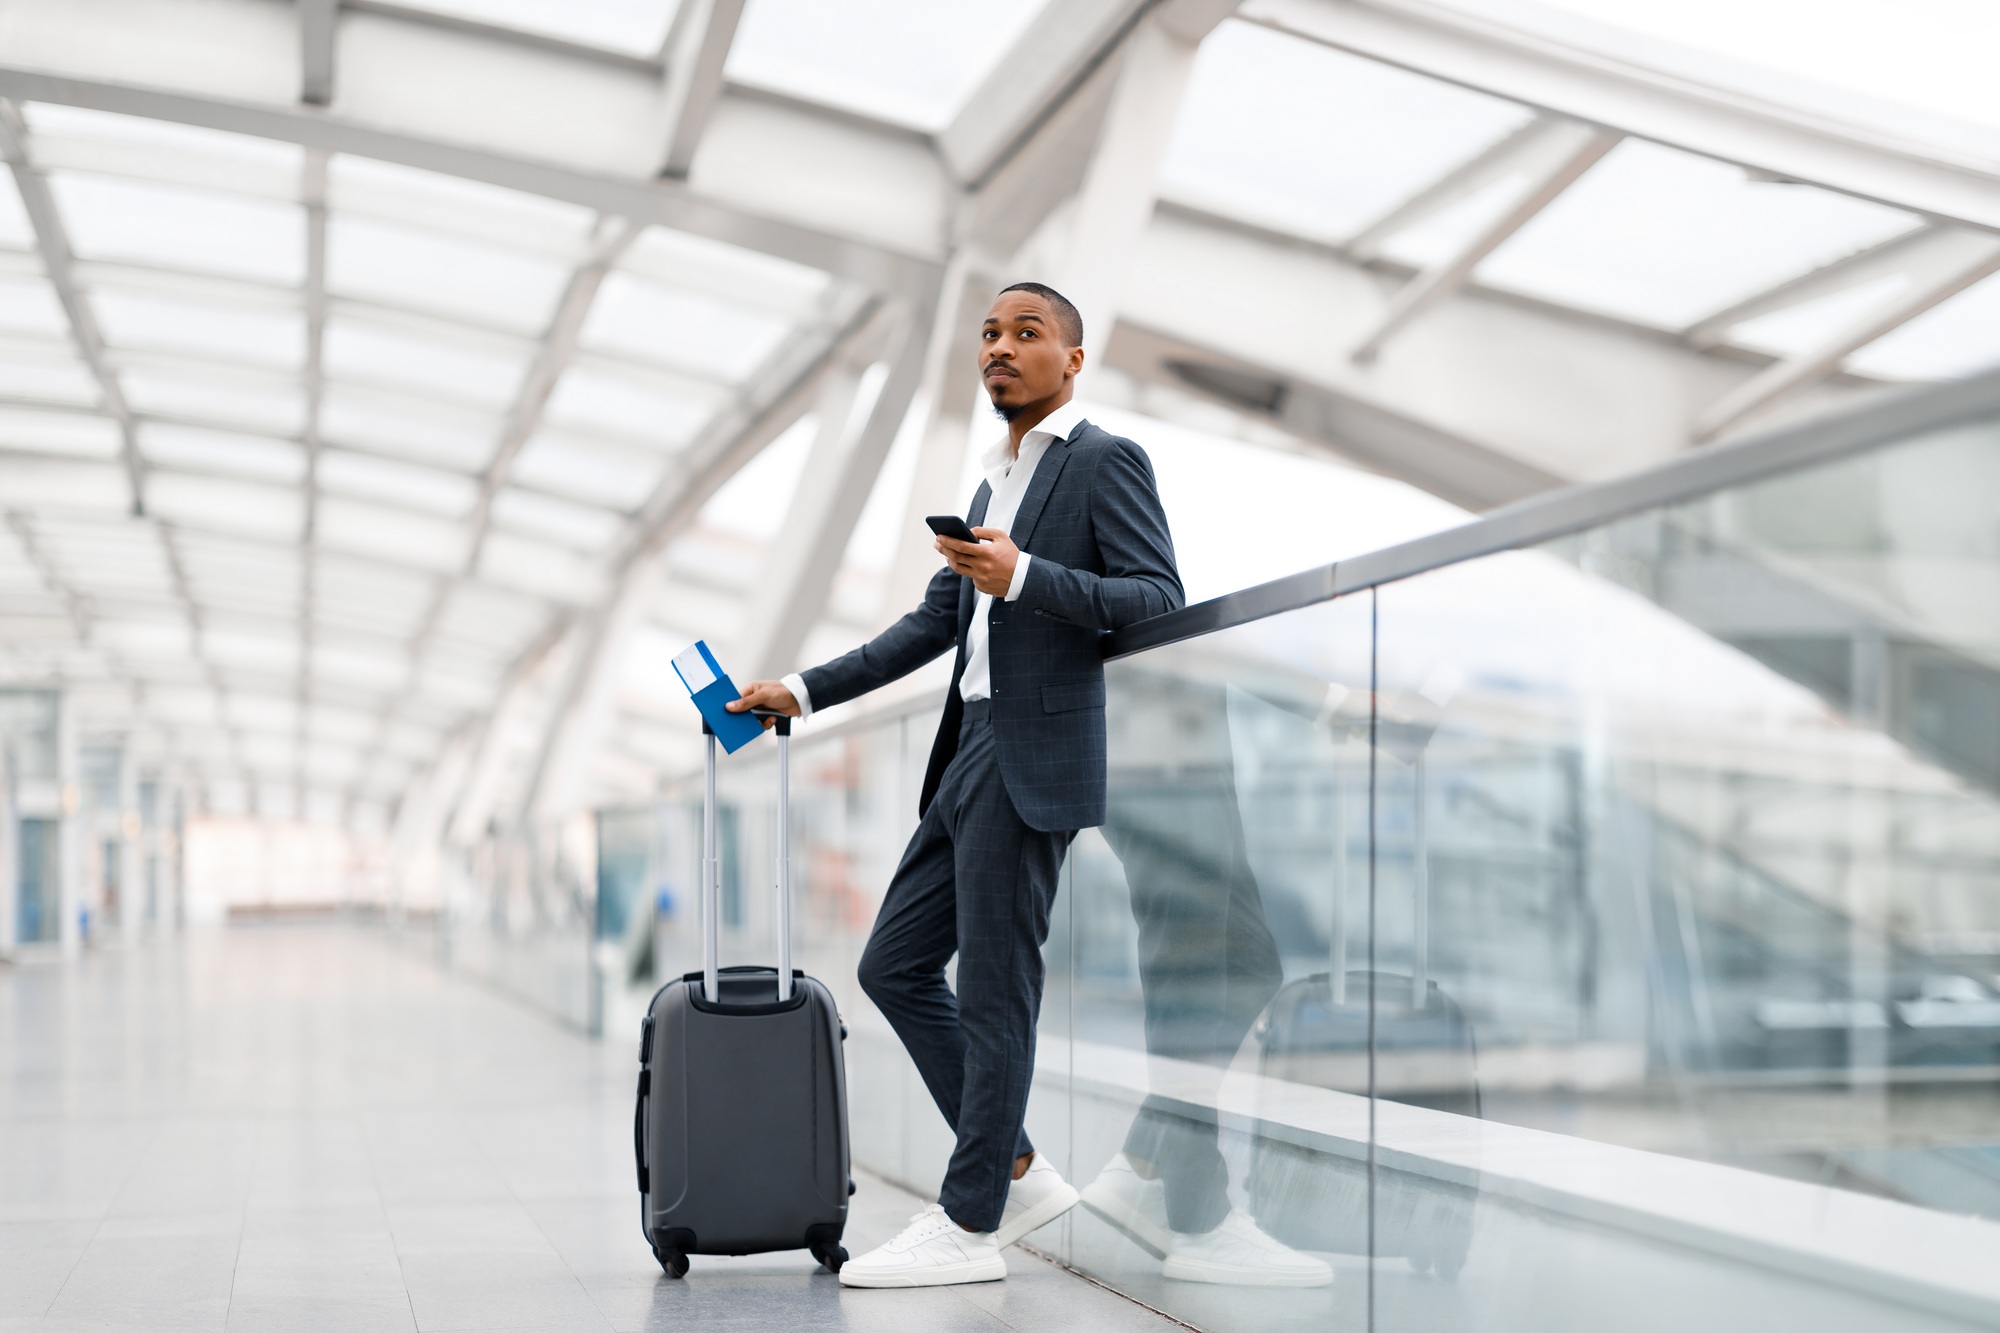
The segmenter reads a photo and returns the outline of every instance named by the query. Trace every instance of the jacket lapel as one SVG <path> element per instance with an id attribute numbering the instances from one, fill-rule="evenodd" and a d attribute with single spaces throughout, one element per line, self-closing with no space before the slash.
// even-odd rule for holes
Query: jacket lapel
<path id="1" fill-rule="evenodd" d="M 1050 444 L 1037 465 L 1008 534 L 1018 547 L 1025 549 L 1068 456 L 1069 446 L 1088 425 L 1088 421 L 1079 421 L 1066 438 Z"/>
<path id="2" fill-rule="evenodd" d="M 961 580 L 958 613 L 958 623 L 960 652 L 959 657 L 962 662 L 974 608 L 976 604 L 976 589 L 969 578 Z M 968 526 L 975 527 L 983 525 L 992 494 L 990 483 L 982 480 L 977 490 L 967 515 Z"/>

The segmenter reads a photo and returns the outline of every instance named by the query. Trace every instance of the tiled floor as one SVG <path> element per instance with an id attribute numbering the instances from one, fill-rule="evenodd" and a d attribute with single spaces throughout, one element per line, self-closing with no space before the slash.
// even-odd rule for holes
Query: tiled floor
<path id="1" fill-rule="evenodd" d="M 594 1043 L 363 928 L 308 925 L 238 929 L 61 964 L 0 965 L 0 1329 L 293 1330 L 791 1330 L 1161 1330 L 1167 1321 L 1015 1249 L 1006 1283 L 918 1292 L 845 1291 L 803 1254 L 697 1260 L 685 1282 L 664 1280 L 639 1235 L 629 1147 L 634 1058 L 624 1043 Z M 898 1230 L 919 1201 L 864 1176 L 847 1235 L 856 1252 Z"/>

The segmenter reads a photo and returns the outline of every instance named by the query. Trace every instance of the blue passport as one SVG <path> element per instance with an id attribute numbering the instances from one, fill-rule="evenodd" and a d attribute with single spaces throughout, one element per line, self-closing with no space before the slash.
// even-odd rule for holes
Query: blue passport
<path id="1" fill-rule="evenodd" d="M 730 712 L 725 705 L 741 698 L 740 692 L 722 669 L 704 641 L 698 641 L 672 659 L 673 665 L 702 715 L 727 752 L 732 754 L 761 735 L 764 729 L 761 722 L 749 712 Z"/>

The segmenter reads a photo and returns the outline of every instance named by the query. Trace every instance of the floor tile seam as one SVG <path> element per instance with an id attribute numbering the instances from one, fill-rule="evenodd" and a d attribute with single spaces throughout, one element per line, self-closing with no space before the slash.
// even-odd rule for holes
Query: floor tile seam
<path id="1" fill-rule="evenodd" d="M 582 1293 L 607 1330 L 615 1330 L 617 1325 L 612 1315 L 603 1308 L 591 1288 L 575 1270 L 536 1212 L 499 1170 L 484 1142 L 472 1133 L 470 1125 L 465 1124 L 466 1135 L 481 1159 L 506 1186 L 507 1196 L 521 1209 L 570 1279 Z M 455 1119 L 462 1121 L 465 1112 L 453 1106 L 451 1113 Z M 575 1039 L 581 1041 L 589 1039 L 578 1035 Z"/>
<path id="2" fill-rule="evenodd" d="M 1207 1333 L 1200 1327 L 1139 1299 L 1131 1294 L 1111 1285 L 1047 1252 L 1021 1243 L 1019 1249 L 1065 1274 L 1080 1280 L 1125 1302 L 1156 1315 L 1169 1323 L 1194 1333 Z"/>
<path id="3" fill-rule="evenodd" d="M 265 1148 L 267 1126 L 271 1113 L 267 1111 L 258 1115 L 255 1121 L 255 1138 L 249 1154 L 249 1168 L 245 1175 L 243 1193 L 237 1215 L 237 1232 L 236 1245 L 232 1260 L 229 1295 L 224 1308 L 223 1328 L 227 1329 L 230 1314 L 233 1310 L 237 1284 L 241 1271 L 244 1240 L 247 1232 L 247 1214 L 259 1164 Z"/>
<path id="4" fill-rule="evenodd" d="M 144 1148 L 134 1158 L 118 1188 L 112 1195 L 109 1203 L 99 1216 L 90 1236 L 79 1250 L 63 1280 L 42 1312 L 42 1318 L 49 1318 L 81 1266 L 83 1260 L 98 1242 L 119 1200 L 130 1187 L 132 1180 L 164 1130 L 164 1119 L 153 1122 Z"/>
<path id="5" fill-rule="evenodd" d="M 606 1313 L 589 1287 L 574 1270 L 535 1214 L 511 1183 L 506 1183 L 506 1195 L 528 1218 L 560 1265 L 562 1271 L 582 1294 L 592 1310 L 609 1330 L 616 1328 L 615 1321 Z M 443 1109 L 456 1124 L 478 1158 L 495 1178 L 505 1183 L 506 1179 L 483 1142 L 473 1134 L 462 1109 L 447 1104 Z M 410 1297 L 408 1275 L 404 1265 L 405 1256 L 393 1223 L 388 1222 L 391 1239 L 396 1248 L 399 1272 L 403 1274 L 405 1294 L 411 1301 L 412 1319 L 416 1319 L 414 1297 Z M 466 988 L 466 982 L 455 973 L 440 967 L 442 989 L 448 996 L 451 991 Z M 374 1168 L 374 1154 L 370 1152 L 371 1174 Z M 482 991 L 481 998 L 486 998 L 487 993 Z"/>

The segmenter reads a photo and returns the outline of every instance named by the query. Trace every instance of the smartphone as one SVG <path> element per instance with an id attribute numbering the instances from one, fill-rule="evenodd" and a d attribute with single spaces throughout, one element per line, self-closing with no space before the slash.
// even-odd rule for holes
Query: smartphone
<path id="1" fill-rule="evenodd" d="M 933 515 L 926 518 L 926 523 L 937 535 L 968 543 L 976 543 L 981 540 L 975 536 L 971 528 L 964 519 L 956 515 Z"/>

